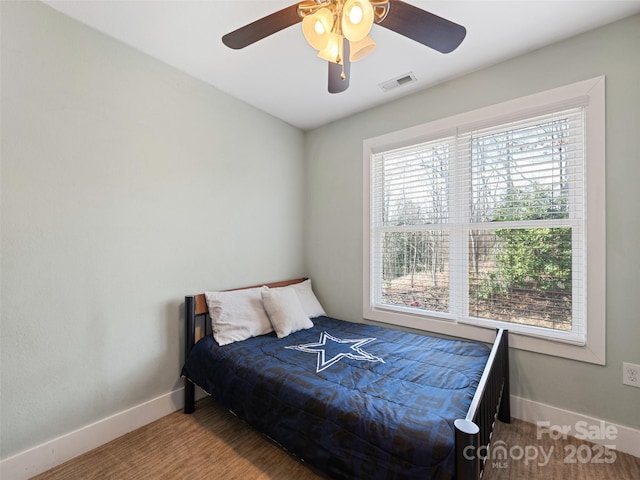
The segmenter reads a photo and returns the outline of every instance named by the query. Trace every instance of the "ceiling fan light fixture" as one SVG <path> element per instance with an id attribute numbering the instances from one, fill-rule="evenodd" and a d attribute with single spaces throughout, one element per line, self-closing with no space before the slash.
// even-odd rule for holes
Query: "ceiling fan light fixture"
<path id="1" fill-rule="evenodd" d="M 352 42 L 357 42 L 364 39 L 369 33 L 372 27 L 374 18 L 374 11 L 371 3 L 367 0 L 347 0 L 344 4 L 342 12 L 341 24 L 343 33 L 346 38 Z"/>
<path id="2" fill-rule="evenodd" d="M 308 43 L 316 50 L 323 50 L 326 46 L 329 40 L 331 31 L 334 23 L 333 14 L 328 8 L 322 8 L 310 15 L 305 16 L 302 20 L 302 28 L 304 36 Z"/>
<path id="3" fill-rule="evenodd" d="M 226 34 L 222 38 L 223 43 L 232 49 L 241 49 L 290 26 L 302 22 L 302 28 L 305 39 L 318 53 L 318 57 L 328 61 L 329 72 L 328 79 L 328 89 L 330 93 L 340 93 L 348 88 L 350 67 L 352 62 L 360 60 L 369 54 L 377 45 L 368 35 L 374 23 L 442 53 L 449 53 L 456 49 L 464 39 L 467 33 L 465 27 L 426 11 L 400 0 L 298 0 L 299 3 L 284 8 Z M 395 84 L 406 84 L 404 77 Z"/>
<path id="4" fill-rule="evenodd" d="M 350 53 L 349 60 L 352 62 L 356 62 L 362 59 L 372 52 L 375 49 L 376 45 L 375 41 L 369 36 L 366 36 L 365 38 L 357 42 L 350 42 Z"/>

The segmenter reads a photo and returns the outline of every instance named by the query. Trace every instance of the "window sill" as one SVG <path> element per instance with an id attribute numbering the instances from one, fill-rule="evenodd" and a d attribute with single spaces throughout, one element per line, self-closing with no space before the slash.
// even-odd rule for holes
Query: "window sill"
<path id="1" fill-rule="evenodd" d="M 377 322 L 415 330 L 427 333 L 433 333 L 489 343 L 494 340 L 495 332 L 493 328 L 468 324 L 448 318 L 439 318 L 369 307 L 364 310 L 364 319 Z M 604 335 L 599 336 L 601 341 L 588 341 L 586 345 L 576 345 L 548 338 L 543 338 L 510 331 L 509 340 L 510 347 L 521 350 L 601 365 L 605 365 L 605 355 Z"/>

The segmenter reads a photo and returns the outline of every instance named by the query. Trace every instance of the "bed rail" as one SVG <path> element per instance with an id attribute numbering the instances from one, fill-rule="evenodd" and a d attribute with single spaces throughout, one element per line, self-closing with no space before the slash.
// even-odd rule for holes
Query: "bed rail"
<path id="1" fill-rule="evenodd" d="M 490 442 L 496 417 L 502 422 L 510 423 L 510 405 L 508 331 L 499 328 L 488 361 L 468 411 L 466 417 L 455 421 L 456 466 L 457 480 L 476 480 L 481 478 L 487 456 L 487 448 Z"/>
<path id="2" fill-rule="evenodd" d="M 203 326 L 204 334 L 206 335 L 208 311 L 204 294 L 185 296 L 185 359 L 187 358 L 196 340 L 196 321 L 197 317 L 203 317 Z M 195 408 L 195 385 L 190 381 L 185 378 L 184 395 L 185 402 L 184 407 L 184 413 L 189 414 L 194 412 Z"/>

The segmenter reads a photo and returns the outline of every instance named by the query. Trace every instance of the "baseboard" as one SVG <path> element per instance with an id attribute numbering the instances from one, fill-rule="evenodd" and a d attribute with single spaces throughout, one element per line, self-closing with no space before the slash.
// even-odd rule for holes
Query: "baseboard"
<path id="1" fill-rule="evenodd" d="M 8 480 L 25 480 L 100 446 L 184 407 L 184 389 L 180 388 L 134 407 L 5 459 L 0 462 L 0 478 Z M 571 427 L 570 433 L 576 431 L 576 427 L 581 421 L 586 427 L 607 428 L 610 434 L 615 428 L 615 438 L 589 439 L 594 443 L 613 445 L 619 451 L 640 457 L 640 431 L 631 428 L 602 421 L 598 419 L 515 396 L 511 396 L 511 414 L 515 418 L 535 424 L 542 422 L 550 428 L 567 425 Z M 207 395 L 196 387 L 196 400 Z"/>
<path id="2" fill-rule="evenodd" d="M 612 446 L 619 451 L 640 457 L 640 430 L 608 422 L 595 418 L 515 396 L 511 396 L 511 413 L 513 417 L 537 425 L 541 435 L 548 435 L 550 430 L 554 431 L 554 436 L 566 432 L 567 436 L 582 438 L 596 444 Z"/>
<path id="3" fill-rule="evenodd" d="M 75 457 L 100 446 L 125 434 L 150 423 L 184 407 L 184 388 L 180 388 L 131 408 L 17 454 L 0 461 L 0 478 L 4 480 L 25 480 L 46 471 Z M 196 399 L 206 396 L 204 392 L 196 388 Z"/>

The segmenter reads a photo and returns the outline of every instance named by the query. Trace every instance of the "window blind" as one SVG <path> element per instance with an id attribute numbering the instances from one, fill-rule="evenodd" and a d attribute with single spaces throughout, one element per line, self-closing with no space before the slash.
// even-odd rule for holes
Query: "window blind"
<path id="1" fill-rule="evenodd" d="M 376 268 L 373 287 L 378 305 L 438 312 L 445 314 L 449 312 L 449 289 L 448 268 L 449 246 L 449 198 L 448 194 L 450 164 L 455 157 L 455 136 L 450 136 L 405 148 L 379 153 L 374 158 L 373 191 L 373 228 L 377 233 L 373 237 L 376 244 L 372 251 Z"/>
<path id="2" fill-rule="evenodd" d="M 584 142 L 584 107 L 579 106 L 496 123 L 427 142 L 377 153 L 372 156 L 371 235 L 372 299 L 374 306 L 488 326 L 504 326 L 522 333 L 549 337 L 580 344 L 585 339 Z"/>

